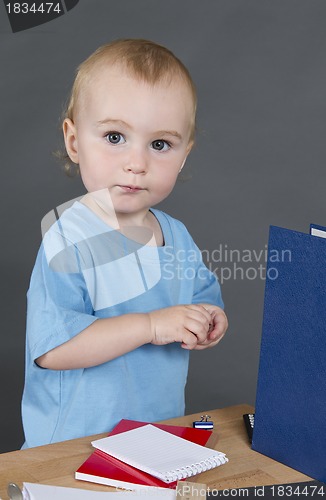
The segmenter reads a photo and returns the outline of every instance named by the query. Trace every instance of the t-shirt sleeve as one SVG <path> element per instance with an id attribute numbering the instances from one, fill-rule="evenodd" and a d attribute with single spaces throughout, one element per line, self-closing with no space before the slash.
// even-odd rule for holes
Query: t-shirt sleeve
<path id="1" fill-rule="evenodd" d="M 211 272 L 203 262 L 202 255 L 199 249 L 193 241 L 194 249 L 198 256 L 196 262 L 196 268 L 194 288 L 193 299 L 193 303 L 197 304 L 200 303 L 207 303 L 218 306 L 224 309 L 224 303 L 223 303 L 220 285 L 217 278 L 215 274 Z"/>
<path id="2" fill-rule="evenodd" d="M 78 269 L 78 258 L 77 251 L 73 258 L 77 260 L 73 266 L 72 253 L 70 257 L 70 264 L 66 270 L 58 265 L 53 266 L 46 254 L 43 243 L 38 254 L 31 278 L 30 285 L 27 295 L 27 347 L 30 351 L 31 359 L 36 359 L 50 350 L 69 340 L 93 323 L 96 319 L 82 273 Z"/>
<path id="3" fill-rule="evenodd" d="M 212 272 L 208 268 L 203 262 L 202 253 L 194 241 L 186 226 L 180 221 L 165 214 L 171 226 L 174 239 L 174 243 L 176 259 L 178 263 L 178 256 L 180 251 L 181 257 L 181 262 L 189 269 L 185 269 L 185 279 L 191 279 L 192 299 L 192 304 L 207 303 L 224 308 L 220 285 L 217 276 Z M 184 256 L 188 255 L 188 261 L 186 262 Z"/>

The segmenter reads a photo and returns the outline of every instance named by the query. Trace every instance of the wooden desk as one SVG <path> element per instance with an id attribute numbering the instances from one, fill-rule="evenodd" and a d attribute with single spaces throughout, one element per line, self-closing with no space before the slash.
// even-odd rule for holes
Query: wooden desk
<path id="1" fill-rule="evenodd" d="M 203 483 L 213 489 L 222 489 L 241 488 L 274 484 L 307 481 L 311 478 L 258 453 L 251 450 L 244 425 L 242 415 L 253 412 L 253 408 L 248 405 L 240 405 L 204 412 L 210 415 L 215 425 L 214 431 L 218 433 L 218 441 L 216 447 L 219 451 L 226 453 L 229 459 L 228 463 L 216 469 L 204 473 L 198 476 L 198 482 Z M 89 455 L 93 450 L 90 443 L 92 439 L 103 437 L 107 434 L 102 434 L 94 436 L 49 445 L 6 453 L 0 455 L 0 499 L 4 500 L 8 498 L 6 491 L 8 482 L 16 482 L 20 487 L 24 482 L 35 482 L 47 484 L 105 491 L 111 491 L 110 487 L 74 480 L 74 472 Z M 196 414 L 166 421 L 164 422 L 176 425 L 192 426 L 192 422 L 197 419 L 199 414 Z"/>

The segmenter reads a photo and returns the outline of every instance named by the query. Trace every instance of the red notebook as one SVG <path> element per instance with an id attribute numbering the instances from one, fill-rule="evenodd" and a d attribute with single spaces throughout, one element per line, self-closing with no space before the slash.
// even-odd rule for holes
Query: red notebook
<path id="1" fill-rule="evenodd" d="M 76 479 L 98 483 L 120 488 L 131 489 L 139 489 L 150 486 L 166 488 L 176 488 L 177 482 L 168 484 L 146 473 L 132 467 L 97 449 L 91 455 L 77 470 L 75 474 Z M 187 427 L 173 426 L 165 424 L 151 424 L 161 429 L 184 439 L 203 446 L 208 445 L 214 448 L 217 438 L 211 431 Z M 111 432 L 110 435 L 116 434 L 149 424 L 146 422 L 141 422 L 123 419 Z"/>

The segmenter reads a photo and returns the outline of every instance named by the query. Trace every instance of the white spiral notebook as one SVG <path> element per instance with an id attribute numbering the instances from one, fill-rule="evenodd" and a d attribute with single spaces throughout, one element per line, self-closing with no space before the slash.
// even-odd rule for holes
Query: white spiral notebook
<path id="1" fill-rule="evenodd" d="M 148 473 L 168 483 L 187 478 L 216 467 L 228 462 L 226 455 L 218 451 L 191 442 L 162 430 L 149 424 L 135 429 L 91 442 L 94 447 L 104 452 L 133 467 Z"/>

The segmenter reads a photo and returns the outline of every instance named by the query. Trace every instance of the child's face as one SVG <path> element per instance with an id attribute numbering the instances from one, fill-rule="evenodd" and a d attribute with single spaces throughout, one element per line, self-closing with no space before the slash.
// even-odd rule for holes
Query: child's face
<path id="1" fill-rule="evenodd" d="M 112 67 L 98 72 L 80 99 L 74 124 L 69 118 L 64 122 L 64 131 L 67 150 L 71 159 L 79 165 L 82 179 L 87 191 L 92 192 L 108 188 L 116 213 L 145 213 L 151 207 L 167 197 L 174 187 L 179 172 L 191 148 L 190 137 L 193 109 L 191 95 L 185 84 L 180 79 L 167 84 L 158 84 L 154 86 L 139 81 L 117 67 Z"/>

